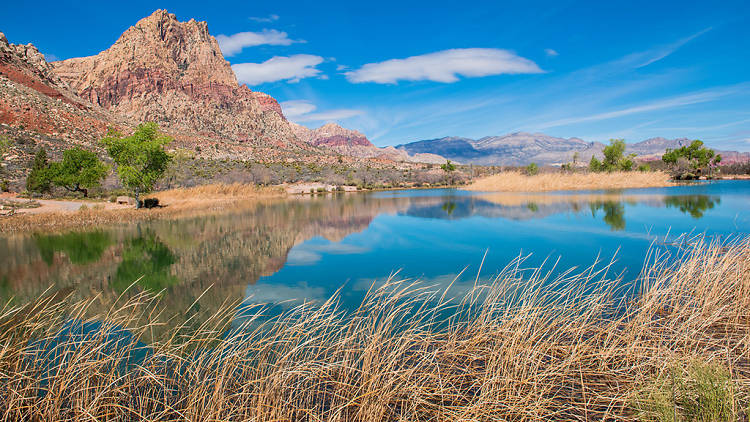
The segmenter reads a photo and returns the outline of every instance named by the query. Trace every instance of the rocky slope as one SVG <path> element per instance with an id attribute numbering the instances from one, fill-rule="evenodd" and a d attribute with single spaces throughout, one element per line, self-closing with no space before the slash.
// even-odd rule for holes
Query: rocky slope
<path id="1" fill-rule="evenodd" d="M 76 144 L 91 147 L 105 133 L 108 126 L 121 127 L 123 120 L 78 96 L 65 82 L 58 77 L 39 51 L 32 44 L 20 45 L 9 43 L 4 34 L 0 33 L 0 137 L 10 141 L 8 149 L 0 160 L 0 179 L 10 181 L 13 189 L 20 187 L 32 154 L 40 146 L 44 146 L 52 156 L 60 155 L 61 151 Z"/>
<path id="2" fill-rule="evenodd" d="M 557 165 L 572 161 L 575 153 L 579 163 L 587 163 L 593 155 L 602 158 L 602 151 L 606 144 L 598 142 L 587 142 L 579 138 L 560 138 L 538 133 L 533 134 L 521 132 L 500 136 L 490 136 L 475 140 L 467 138 L 449 137 L 414 142 L 397 146 L 397 149 L 410 153 L 435 153 L 457 162 L 487 165 L 526 165 L 532 162 L 547 165 Z M 668 148 L 674 149 L 689 144 L 691 140 L 684 138 L 670 140 L 663 138 L 653 138 L 627 145 L 626 153 L 635 153 L 639 158 L 647 160 L 659 159 Z M 716 151 L 722 154 L 725 162 L 750 161 L 750 153 L 740 153 L 733 151 Z"/>
<path id="3" fill-rule="evenodd" d="M 363 134 L 357 131 L 344 128 L 334 123 L 328 123 L 316 129 L 311 129 L 291 122 L 293 132 L 299 139 L 312 145 L 342 155 L 361 158 L 370 158 L 400 162 L 439 163 L 444 163 L 447 159 L 435 154 L 425 154 L 421 153 L 411 154 L 393 147 L 378 148 Z"/>
<path id="4" fill-rule="evenodd" d="M 297 140 L 282 113 L 278 102 L 270 96 L 239 85 L 230 65 L 224 58 L 214 37 L 210 35 L 206 22 L 179 22 L 174 15 L 162 10 L 158 10 L 124 32 L 110 48 L 94 56 L 70 59 L 52 63 L 54 73 L 82 98 L 109 111 L 129 118 L 132 122 L 155 121 L 166 131 L 177 136 L 178 140 L 191 146 L 219 142 L 219 147 L 237 158 L 263 158 L 278 155 L 280 151 L 300 152 L 309 149 L 308 145 Z"/>

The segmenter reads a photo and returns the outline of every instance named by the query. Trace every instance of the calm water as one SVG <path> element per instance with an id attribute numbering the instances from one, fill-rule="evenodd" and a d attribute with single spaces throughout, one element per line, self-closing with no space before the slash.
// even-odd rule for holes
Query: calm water
<path id="1" fill-rule="evenodd" d="M 612 270 L 626 278 L 637 276 L 649 247 L 667 248 L 683 233 L 725 237 L 750 233 L 750 181 L 729 181 L 656 189 L 535 194 L 488 194 L 446 190 L 401 191 L 291 199 L 199 217 L 115 226 L 94 231 L 0 237 L 0 297 L 23 302 L 34 298 L 51 285 L 56 289 L 68 289 L 81 298 L 99 294 L 107 301 L 114 299 L 137 279 L 135 290 L 164 291 L 163 304 L 176 315 L 190 316 L 190 305 L 208 289 L 197 305 L 206 314 L 228 300 L 250 303 L 287 301 L 285 307 L 299 300 L 323 301 L 341 286 L 344 304 L 354 306 L 373 283 L 381 283 L 398 270 L 398 278 L 417 278 L 446 286 L 465 268 L 456 288 L 472 284 L 486 252 L 480 278 L 489 279 L 517 256 L 532 254 L 523 264 L 528 267 L 558 261 L 554 270 L 589 267 L 596 259 L 607 262 L 616 257 Z"/>

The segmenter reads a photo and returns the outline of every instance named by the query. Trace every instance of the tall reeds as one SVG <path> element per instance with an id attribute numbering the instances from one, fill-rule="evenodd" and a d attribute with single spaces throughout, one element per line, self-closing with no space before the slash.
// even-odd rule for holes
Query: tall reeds
<path id="1" fill-rule="evenodd" d="M 372 421 L 412 420 L 447 421 L 521 420 L 668 420 L 665 416 L 689 419 L 694 411 L 687 403 L 703 403 L 697 374 L 724 374 L 720 381 L 709 381 L 720 405 L 703 406 L 711 420 L 746 418 L 750 381 L 750 237 L 722 242 L 697 240 L 677 258 L 654 254 L 634 284 L 608 276 L 606 269 L 569 272 L 553 277 L 547 271 L 522 271 L 517 260 L 490 281 L 462 290 L 456 285 L 441 289 L 415 282 L 395 280 L 372 287 L 356 311 L 342 310 L 337 296 L 322 304 L 304 304 L 275 315 L 264 305 L 229 306 L 200 322 L 190 320 L 156 337 L 154 327 L 162 323 L 158 297 L 139 295 L 101 312 L 96 299 L 66 304 L 64 294 L 48 294 L 27 306 L 3 309 L 0 318 L 0 416 L 7 420 L 131 420 Z M 686 380 L 674 391 L 656 386 L 677 385 L 674 373 Z M 718 370 L 692 371 L 705 366 Z"/>
<path id="2" fill-rule="evenodd" d="M 661 187 L 673 185 L 668 174 L 664 172 L 622 172 L 600 173 L 544 173 L 528 176 L 516 171 L 507 171 L 498 174 L 478 179 L 464 189 L 468 190 L 492 192 L 533 192 L 571 190 L 587 190 Z"/>

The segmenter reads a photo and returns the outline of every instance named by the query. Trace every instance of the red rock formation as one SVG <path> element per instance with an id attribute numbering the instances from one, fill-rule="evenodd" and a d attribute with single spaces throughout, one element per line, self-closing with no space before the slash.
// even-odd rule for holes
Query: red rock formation
<path id="1" fill-rule="evenodd" d="M 182 139 L 208 138 L 227 144 L 245 143 L 244 158 L 254 157 L 253 149 L 266 147 L 296 150 L 309 148 L 295 137 L 276 100 L 266 94 L 254 92 L 238 83 L 229 63 L 225 60 L 214 37 L 210 35 L 206 23 L 197 21 L 179 22 L 174 15 L 162 10 L 158 10 L 124 32 L 114 45 L 95 56 L 70 59 L 53 63 L 55 73 L 66 82 L 82 97 L 109 110 L 128 117 L 134 122 L 155 121 L 164 129 Z"/>
<path id="2" fill-rule="evenodd" d="M 56 75 L 41 53 L 32 45 L 15 45 L 8 42 L 4 34 L 0 33 L 0 123 L 13 127 L 26 129 L 46 135 L 60 135 L 65 134 L 73 138 L 78 142 L 92 142 L 105 131 L 108 124 L 117 125 L 111 116 L 76 95 L 65 82 Z"/>

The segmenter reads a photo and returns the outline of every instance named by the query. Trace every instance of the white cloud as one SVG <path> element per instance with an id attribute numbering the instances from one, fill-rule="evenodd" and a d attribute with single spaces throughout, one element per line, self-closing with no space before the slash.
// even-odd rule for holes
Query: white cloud
<path id="1" fill-rule="evenodd" d="M 249 21 L 250 20 L 261 23 L 269 23 L 277 21 L 279 18 L 279 16 L 275 14 L 272 14 L 266 17 L 249 17 Z"/>
<path id="2" fill-rule="evenodd" d="M 276 56 L 262 63 L 243 63 L 231 65 L 240 83 L 245 83 L 251 86 L 268 82 L 272 82 L 286 80 L 293 83 L 305 78 L 318 76 L 321 72 L 316 66 L 323 62 L 323 58 L 319 56 L 304 54 L 299 54 L 286 57 L 284 56 Z"/>
<path id="3" fill-rule="evenodd" d="M 548 48 L 544 50 L 546 55 L 550 57 L 555 57 L 559 55 L 559 54 L 556 50 L 549 48 Z"/>
<path id="4" fill-rule="evenodd" d="M 313 112 L 317 107 L 309 101 L 305 100 L 291 100 L 280 103 L 283 113 L 288 119 L 292 120 L 305 114 Z"/>
<path id="5" fill-rule="evenodd" d="M 293 43 L 304 42 L 300 40 L 293 40 L 289 38 L 287 33 L 271 29 L 265 29 L 260 32 L 242 32 L 227 36 L 222 34 L 216 36 L 220 48 L 223 54 L 228 57 L 239 53 L 246 47 L 251 47 L 261 45 L 289 45 Z"/>
<path id="6" fill-rule="evenodd" d="M 540 73 L 544 72 L 532 61 L 519 56 L 507 50 L 484 48 L 468 48 L 466 49 L 453 49 L 402 59 L 393 59 L 382 62 L 366 64 L 359 69 L 345 73 L 347 78 L 352 83 L 371 82 L 386 84 L 393 84 L 401 80 L 417 81 L 422 80 L 450 83 L 458 81 L 458 76 L 471 77 L 480 77 L 492 75 L 509 74 Z"/>
<path id="7" fill-rule="evenodd" d="M 314 104 L 306 100 L 291 100 L 280 103 L 282 110 L 287 119 L 297 123 L 306 122 L 326 121 L 326 122 L 343 120 L 358 116 L 363 115 L 365 111 L 353 109 L 335 109 L 314 113 L 317 108 Z"/>
<path id="8" fill-rule="evenodd" d="M 293 248 L 289 253 L 287 257 L 287 265 L 298 266 L 302 266 L 315 264 L 321 259 L 323 254 L 341 255 L 360 254 L 367 252 L 368 249 L 360 246 L 334 242 L 326 244 L 312 244 L 304 243 Z"/>

